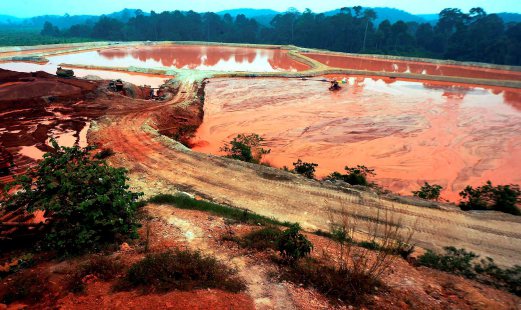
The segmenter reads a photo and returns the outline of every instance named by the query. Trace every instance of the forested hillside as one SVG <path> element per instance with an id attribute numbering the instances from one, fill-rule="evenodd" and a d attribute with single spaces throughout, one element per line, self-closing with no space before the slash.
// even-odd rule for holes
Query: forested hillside
<path id="1" fill-rule="evenodd" d="M 207 41 L 244 43 L 289 44 L 307 47 L 354 53 L 371 53 L 429 57 L 500 64 L 521 65 L 521 23 L 512 22 L 506 23 L 497 14 L 488 14 L 480 8 L 475 8 L 466 14 L 458 9 L 446 9 L 440 12 L 437 24 L 399 21 L 392 23 L 388 20 L 376 24 L 377 17 L 376 11 L 359 7 L 343 8 L 334 14 L 314 13 L 309 10 L 302 12 L 294 10 L 275 15 L 268 26 L 260 25 L 255 18 L 249 18 L 242 14 L 237 15 L 209 13 L 183 12 L 178 11 L 157 13 L 153 11 L 148 14 L 138 10 L 133 17 L 124 20 L 103 15 L 96 23 L 85 23 L 74 25 L 70 28 L 60 29 L 49 22 L 45 23 L 42 35 L 58 37 L 90 38 L 101 40 L 154 40 Z"/>

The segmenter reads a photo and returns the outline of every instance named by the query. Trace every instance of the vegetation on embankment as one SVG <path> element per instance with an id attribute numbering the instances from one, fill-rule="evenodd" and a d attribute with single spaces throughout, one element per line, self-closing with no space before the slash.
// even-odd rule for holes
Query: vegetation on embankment
<path id="1" fill-rule="evenodd" d="M 417 264 L 459 275 L 505 290 L 509 291 L 517 296 L 521 296 L 521 266 L 519 265 L 504 269 L 499 267 L 492 258 L 487 257 L 476 262 L 479 256 L 475 253 L 453 247 L 445 247 L 442 255 L 429 250 L 423 255 L 419 257 Z"/>
<path id="2" fill-rule="evenodd" d="M 232 220 L 245 223 L 267 225 L 275 225 L 288 226 L 290 223 L 279 221 L 273 218 L 270 218 L 256 214 L 246 209 L 241 209 L 223 205 L 200 199 L 199 200 L 191 197 L 185 194 L 161 194 L 151 197 L 146 201 L 150 203 L 161 204 L 167 204 L 182 209 L 197 210 L 206 212 Z"/>
<path id="3" fill-rule="evenodd" d="M 93 157 L 93 147 L 82 148 L 75 146 L 70 148 L 59 146 L 53 138 L 51 142 L 53 150 L 45 154 L 43 159 L 34 170 L 29 171 L 27 175 L 17 177 L 16 181 L 8 185 L 5 192 L 0 192 L 0 211 L 24 214 L 38 211 L 43 214 L 41 221 L 44 221 L 44 234 L 37 234 L 38 223 L 34 223 L 38 248 L 54 251 L 61 255 L 75 255 L 99 249 L 103 246 L 137 236 L 137 219 L 138 199 L 142 194 L 129 191 L 127 172 L 124 168 L 115 168 L 108 165 L 105 160 Z M 30 223 L 0 223 L 0 228 L 21 227 L 31 227 Z M 1 237 L 9 239 L 9 235 Z"/>
<path id="4" fill-rule="evenodd" d="M 72 43 L 89 42 L 94 40 L 92 38 L 80 37 L 66 37 L 62 36 L 42 35 L 40 33 L 40 29 L 22 29 L 11 27 L 7 28 L 3 27 L 4 28 L 0 27 L 0 46 L 30 46 L 46 44 L 65 44 Z"/>

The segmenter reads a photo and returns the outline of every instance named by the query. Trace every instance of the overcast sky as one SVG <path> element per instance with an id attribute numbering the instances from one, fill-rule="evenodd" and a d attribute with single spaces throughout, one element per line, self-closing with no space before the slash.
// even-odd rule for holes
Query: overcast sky
<path id="1" fill-rule="evenodd" d="M 237 8 L 266 8 L 284 12 L 288 7 L 294 7 L 300 10 L 308 8 L 316 12 L 320 12 L 347 6 L 351 7 L 357 5 L 368 7 L 395 7 L 416 14 L 422 14 L 439 13 L 443 8 L 456 7 L 466 11 L 473 7 L 480 6 L 490 13 L 508 12 L 521 13 L 521 0 L 367 0 L 363 1 L 355 0 L 322 1 L 318 0 L 187 0 L 13 0 L 0 0 L 0 14 L 21 17 L 29 17 L 39 15 L 52 14 L 61 15 L 68 13 L 72 15 L 85 14 L 99 15 L 118 11 L 124 8 L 137 8 L 147 11 L 154 10 L 158 12 L 169 10 L 192 10 L 200 12 L 215 11 Z"/>

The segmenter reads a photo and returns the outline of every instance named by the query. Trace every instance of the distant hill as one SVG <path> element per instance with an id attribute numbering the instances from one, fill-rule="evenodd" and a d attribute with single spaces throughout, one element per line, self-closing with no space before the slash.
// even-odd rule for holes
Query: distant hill
<path id="1" fill-rule="evenodd" d="M 19 24 L 23 19 L 12 16 L 6 15 L 0 15 L 0 25 L 6 25 L 15 24 Z"/>
<path id="2" fill-rule="evenodd" d="M 377 15 L 377 19 L 375 20 L 375 24 L 378 25 L 384 20 L 388 20 L 392 23 L 401 20 L 405 22 L 414 22 L 423 23 L 427 21 L 420 16 L 411 14 L 405 11 L 397 9 L 384 7 L 377 7 L 375 8 L 369 8 L 374 10 Z M 340 13 L 340 9 L 330 11 L 323 13 L 328 16 L 333 15 Z"/>
<path id="3" fill-rule="evenodd" d="M 16 26 L 23 28 L 40 29 L 47 20 L 61 29 L 67 28 L 73 25 L 83 23 L 94 23 L 101 17 L 93 15 L 65 15 L 61 16 L 57 15 L 46 15 L 29 18 L 22 18 L 6 15 L 0 15 L 0 27 L 8 28 Z M 377 14 L 377 18 L 374 24 L 378 25 L 386 19 L 393 23 L 399 20 L 422 23 L 428 22 L 432 24 L 436 23 L 438 19 L 438 14 L 424 14 L 414 15 L 402 10 L 385 7 L 372 8 Z M 216 12 L 220 15 L 230 14 L 233 18 L 242 13 L 249 18 L 254 18 L 260 25 L 269 26 L 272 19 L 278 14 L 283 13 L 268 9 L 258 9 L 243 8 Z M 125 9 L 123 10 L 105 15 L 125 22 L 136 15 L 139 10 L 135 9 Z M 500 13 L 498 14 L 506 23 L 513 22 L 521 22 L 521 14 L 513 13 Z M 324 12 L 325 15 L 330 16 L 340 13 L 340 9 Z M 144 12 L 145 16 L 150 14 L 148 12 Z"/>
<path id="4" fill-rule="evenodd" d="M 500 13 L 496 15 L 498 15 L 503 19 L 505 23 L 514 22 L 521 22 L 521 14 L 513 13 Z"/>
<path id="5" fill-rule="evenodd" d="M 87 23 L 96 23 L 101 16 L 91 15 L 67 15 L 45 15 L 28 18 L 21 18 L 5 15 L 0 15 L 0 26 L 12 26 L 16 25 L 23 28 L 42 28 L 45 22 L 49 22 L 61 29 L 68 28 L 73 25 Z M 136 15 L 137 9 L 125 9 L 124 10 L 105 15 L 125 22 Z"/>
<path id="6" fill-rule="evenodd" d="M 217 12 L 217 14 L 222 15 L 229 14 L 233 17 L 242 14 L 249 18 L 253 18 L 260 24 L 268 27 L 271 21 L 279 12 L 269 9 L 231 9 L 233 10 L 228 10 Z"/>
<path id="7" fill-rule="evenodd" d="M 279 13 L 279 12 L 269 9 L 252 9 L 244 8 L 242 9 L 238 9 L 226 10 L 218 12 L 217 13 L 217 14 L 222 15 L 229 14 L 233 17 L 238 16 L 236 15 L 242 14 L 249 18 L 255 17 L 258 16 L 271 15 L 275 15 Z"/>

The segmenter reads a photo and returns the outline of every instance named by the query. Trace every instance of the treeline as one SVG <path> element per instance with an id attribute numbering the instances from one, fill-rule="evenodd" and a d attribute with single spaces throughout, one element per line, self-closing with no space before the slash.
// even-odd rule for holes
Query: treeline
<path id="1" fill-rule="evenodd" d="M 49 23 L 45 24 L 41 34 L 48 35 L 70 37 L 85 37 L 102 40 L 130 41 L 135 40 L 207 41 L 245 43 L 286 44 L 344 52 L 386 54 L 427 57 L 514 65 L 521 65 L 521 23 L 505 23 L 497 14 L 487 14 L 482 8 L 473 8 L 467 14 L 458 9 L 445 9 L 440 12 L 437 24 L 398 21 L 393 24 L 386 20 L 375 26 L 376 15 L 375 11 L 358 6 L 351 8 L 343 8 L 335 15 L 316 14 L 308 10 L 301 12 L 290 10 L 275 16 L 268 27 L 260 25 L 255 19 L 240 15 L 233 18 L 229 13 L 222 16 L 212 13 L 182 12 L 178 11 L 157 13 L 153 11 L 147 16 L 140 11 L 126 22 L 104 16 L 95 23 L 80 24 L 61 30 Z"/>

